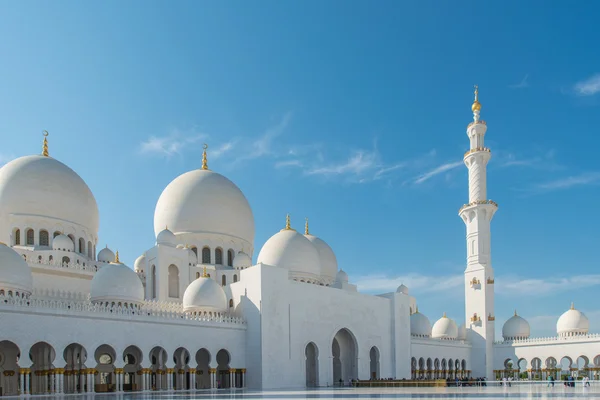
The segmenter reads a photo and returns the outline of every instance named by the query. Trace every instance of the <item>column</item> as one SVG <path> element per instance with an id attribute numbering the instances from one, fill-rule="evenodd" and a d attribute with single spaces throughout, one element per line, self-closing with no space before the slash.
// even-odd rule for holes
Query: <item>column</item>
<path id="1" fill-rule="evenodd" d="M 169 391 L 173 390 L 173 377 L 174 369 L 172 368 L 168 368 L 167 371 L 167 390 Z"/>
<path id="2" fill-rule="evenodd" d="M 20 368 L 19 373 L 19 393 L 20 395 L 24 395 L 25 394 L 24 385 L 25 387 L 24 380 L 25 368 Z"/>
<path id="3" fill-rule="evenodd" d="M 230 369 L 229 370 L 229 383 L 230 389 L 236 388 L 235 387 L 235 373 L 236 369 L 232 368 Z"/>
<path id="4" fill-rule="evenodd" d="M 241 387 L 244 388 L 246 387 L 246 368 L 243 368 L 242 371 L 242 378 Z"/>
<path id="5" fill-rule="evenodd" d="M 189 369 L 190 377 L 190 390 L 196 390 L 196 370 L 195 368 L 191 368 Z"/>
<path id="6" fill-rule="evenodd" d="M 30 368 L 26 368 L 25 375 L 25 394 L 28 395 L 30 394 L 30 380 L 31 370 Z"/>
<path id="7" fill-rule="evenodd" d="M 185 387 L 185 370 L 183 369 L 178 369 L 177 372 L 176 386 L 175 389 L 178 390 L 183 390 Z"/>
<path id="8" fill-rule="evenodd" d="M 209 371 L 210 375 L 211 389 L 213 389 L 217 388 L 216 381 L 216 368 L 210 368 Z"/>
<path id="9" fill-rule="evenodd" d="M 56 393 L 55 376 L 55 369 L 50 369 L 48 372 L 48 376 L 50 389 L 50 393 Z"/>
<path id="10" fill-rule="evenodd" d="M 123 368 L 115 368 L 116 379 L 117 381 L 117 386 L 116 388 L 117 392 L 122 392 L 123 390 Z"/>

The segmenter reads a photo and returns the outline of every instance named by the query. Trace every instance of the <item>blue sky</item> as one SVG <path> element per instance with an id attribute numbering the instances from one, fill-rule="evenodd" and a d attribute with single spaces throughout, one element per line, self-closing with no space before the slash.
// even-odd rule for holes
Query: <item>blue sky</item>
<path id="1" fill-rule="evenodd" d="M 202 142 L 210 143 L 209 166 L 236 182 L 251 202 L 256 220 L 255 258 L 262 244 L 283 226 L 286 212 L 291 213 L 293 225 L 300 229 L 307 215 L 312 229 L 335 249 L 339 264 L 364 291 L 376 293 L 392 290 L 403 281 L 433 322 L 445 311 L 459 322 L 464 320 L 462 274 L 465 263 L 465 229 L 456 212 L 467 199 L 467 172 L 461 161 L 468 144 L 464 129 L 471 120 L 472 86 L 479 84 L 483 118 L 488 122 L 487 145 L 493 150 L 488 175 L 488 195 L 501 206 L 493 221 L 493 263 L 496 273 L 496 321 L 505 321 L 515 308 L 532 322 L 534 335 L 553 334 L 555 320 L 572 302 L 590 315 L 593 329 L 600 331 L 600 310 L 594 303 L 600 280 L 596 251 L 600 238 L 595 200 L 600 196 L 600 167 L 597 156 L 600 97 L 600 54 L 596 50 L 598 5 L 592 2 L 547 4 L 543 2 L 333 1 L 138 2 L 1 2 L 0 7 L 0 162 L 41 151 L 41 129 L 50 131 L 50 153 L 76 170 L 91 187 L 101 210 L 100 244 L 107 243 L 129 263 L 153 244 L 153 211 L 161 191 L 175 176 L 201 165 Z"/>

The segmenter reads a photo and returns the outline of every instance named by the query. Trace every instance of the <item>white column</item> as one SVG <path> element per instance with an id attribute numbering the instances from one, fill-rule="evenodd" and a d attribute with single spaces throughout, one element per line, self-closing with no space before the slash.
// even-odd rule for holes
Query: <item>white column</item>
<path id="1" fill-rule="evenodd" d="M 29 368 L 26 369 L 25 378 L 25 394 L 28 395 L 30 394 L 30 379 L 31 369 Z"/>
<path id="2" fill-rule="evenodd" d="M 19 371 L 19 394 L 23 396 L 25 394 L 24 387 L 24 374 L 25 369 L 23 368 L 22 367 Z"/>
<path id="3" fill-rule="evenodd" d="M 192 390 L 196 390 L 196 370 L 195 368 L 191 368 L 189 372 L 190 372 L 190 389 Z"/>
<path id="4" fill-rule="evenodd" d="M 50 382 L 50 393 L 56 393 L 55 388 L 56 390 L 55 383 L 55 371 L 54 369 L 50 369 L 48 372 L 48 378 Z"/>

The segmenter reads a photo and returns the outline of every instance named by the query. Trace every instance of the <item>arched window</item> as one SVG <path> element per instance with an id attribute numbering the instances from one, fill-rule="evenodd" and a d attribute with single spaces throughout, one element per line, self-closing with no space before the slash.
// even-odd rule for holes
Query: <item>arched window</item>
<path id="1" fill-rule="evenodd" d="M 54 238 L 61 234 L 61 232 L 57 231 L 56 230 L 53 234 L 53 238 Z"/>
<path id="2" fill-rule="evenodd" d="M 88 258 L 92 259 L 93 255 L 93 249 L 91 241 L 88 241 L 87 246 L 87 250 Z"/>
<path id="3" fill-rule="evenodd" d="M 192 246 L 194 247 L 191 247 L 191 249 L 195 254 L 197 258 L 198 256 L 198 250 L 196 246 Z"/>
<path id="4" fill-rule="evenodd" d="M 151 298 L 154 299 L 156 298 L 156 269 L 155 265 L 152 265 L 151 270 Z"/>
<path id="5" fill-rule="evenodd" d="M 70 262 L 70 261 L 69 257 L 65 256 L 62 259 L 62 263 L 65 264 L 69 264 Z"/>
<path id="6" fill-rule="evenodd" d="M 76 247 L 76 241 L 74 235 L 70 234 L 68 236 L 71 240 L 73 244 L 74 250 Z"/>
<path id="7" fill-rule="evenodd" d="M 238 281 L 238 279 L 237 274 L 234 274 L 233 277 L 233 281 L 234 283 Z"/>
<path id="8" fill-rule="evenodd" d="M 85 240 L 83 238 L 79 238 L 79 253 L 81 254 L 85 254 Z"/>
<path id="9" fill-rule="evenodd" d="M 223 263 L 223 252 L 221 248 L 217 248 L 216 250 L 215 248 L 215 264 L 220 265 L 224 264 Z"/>
<path id="10" fill-rule="evenodd" d="M 51 254 L 49 257 L 49 261 L 51 264 L 53 260 L 53 256 Z"/>
<path id="11" fill-rule="evenodd" d="M 198 272 L 196 272 L 196 278 L 197 280 L 200 276 L 200 273 Z"/>
<path id="12" fill-rule="evenodd" d="M 40 230 L 39 235 L 39 245 L 42 246 L 49 246 L 49 235 L 47 231 L 45 230 Z"/>
<path id="13" fill-rule="evenodd" d="M 211 263 L 211 259 L 210 248 L 208 247 L 204 247 L 202 250 L 202 263 L 205 264 L 209 264 Z"/>
<path id="14" fill-rule="evenodd" d="M 233 304 L 233 299 L 230 299 L 229 302 L 229 307 L 233 307 L 234 303 Z"/>
<path id="15" fill-rule="evenodd" d="M 226 286 L 226 282 L 227 280 L 225 275 L 222 275 L 222 286 Z"/>
<path id="16" fill-rule="evenodd" d="M 21 244 L 20 235 L 20 229 L 16 229 L 15 231 L 14 238 L 14 243 L 15 245 L 19 245 Z"/>
<path id="17" fill-rule="evenodd" d="M 168 268 L 168 296 L 171 298 L 179 298 L 179 272 L 177 266 L 171 264 Z"/>
<path id="18" fill-rule="evenodd" d="M 229 266 L 233 266 L 234 252 L 232 249 L 229 249 L 227 253 L 227 265 Z"/>
<path id="19" fill-rule="evenodd" d="M 34 245 L 34 233 L 33 229 L 28 229 L 26 232 L 26 244 L 29 245 Z"/>

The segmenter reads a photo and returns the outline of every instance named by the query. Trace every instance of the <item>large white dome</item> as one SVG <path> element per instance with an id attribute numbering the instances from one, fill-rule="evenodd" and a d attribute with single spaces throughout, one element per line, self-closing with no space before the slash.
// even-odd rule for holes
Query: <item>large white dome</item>
<path id="1" fill-rule="evenodd" d="M 589 330 L 589 321 L 586 315 L 580 311 L 575 309 L 573 303 L 570 309 L 564 313 L 560 316 L 557 322 L 557 332 L 559 336 L 572 336 L 576 335 L 587 334 Z"/>
<path id="2" fill-rule="evenodd" d="M 167 226 L 174 234 L 189 233 L 210 233 L 226 235 L 244 240 L 252 246 L 255 232 L 254 219 L 249 203 L 239 188 L 227 178 L 210 170 L 197 169 L 183 174 L 173 180 L 163 191 L 156 205 L 154 219 L 154 228 L 156 236 Z"/>
<path id="3" fill-rule="evenodd" d="M 201 277 L 194 280 L 186 289 L 183 296 L 183 310 L 186 312 L 227 312 L 227 297 L 222 287 L 212 279 L 207 277 Z"/>
<path id="4" fill-rule="evenodd" d="M 420 313 L 417 309 L 410 317 L 410 321 L 411 335 L 419 337 L 430 337 L 432 332 L 431 324 L 429 320 L 425 315 Z"/>
<path id="5" fill-rule="evenodd" d="M 320 281 L 320 277 L 321 269 L 320 265 L 319 254 L 315 246 L 303 235 L 292 229 L 284 229 L 270 237 L 263 246 L 257 258 L 257 263 L 259 263 L 287 269 L 290 273 L 290 277 L 294 279 L 307 280 L 314 282 Z"/>
<path id="6" fill-rule="evenodd" d="M 0 243 L 0 289 L 3 289 L 7 295 L 7 291 L 13 291 L 27 294 L 31 294 L 33 287 L 32 273 L 30 267 L 18 253 L 3 243 Z"/>
<path id="7" fill-rule="evenodd" d="M 443 317 L 438 320 L 433 326 L 432 331 L 432 338 L 448 339 L 452 340 L 457 339 L 458 335 L 458 328 L 455 322 L 451 319 L 447 317 L 445 313 L 444 313 Z"/>
<path id="8" fill-rule="evenodd" d="M 99 227 L 99 215 L 96 201 L 90 189 L 80 176 L 67 166 L 51 157 L 36 155 L 31 155 L 16 159 L 0 168 L 0 240 L 7 240 L 13 227 L 7 225 L 9 215 L 41 217 L 49 217 L 64 223 L 72 223 L 80 226 L 96 238 Z"/>
<path id="9" fill-rule="evenodd" d="M 507 320 L 503 326 L 502 331 L 502 335 L 505 340 L 520 340 L 529 338 L 530 334 L 530 325 L 527 320 L 517 315 L 516 309 L 513 317 Z"/>
<path id="10" fill-rule="evenodd" d="M 321 268 L 321 276 L 324 284 L 334 284 L 338 268 L 337 259 L 331 247 L 323 240 L 311 234 L 305 234 L 304 236 L 314 245 L 318 252 Z"/>
<path id="11" fill-rule="evenodd" d="M 138 275 L 131 269 L 125 265 L 119 262 L 117 257 L 116 261 L 103 266 L 96 273 L 93 278 L 91 284 L 91 302 L 121 302 L 131 304 L 141 304 L 144 300 L 144 287 Z"/>

